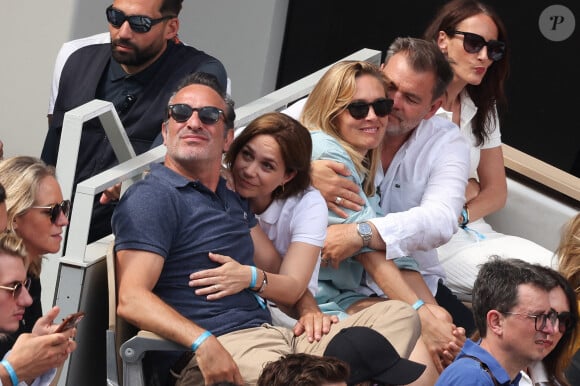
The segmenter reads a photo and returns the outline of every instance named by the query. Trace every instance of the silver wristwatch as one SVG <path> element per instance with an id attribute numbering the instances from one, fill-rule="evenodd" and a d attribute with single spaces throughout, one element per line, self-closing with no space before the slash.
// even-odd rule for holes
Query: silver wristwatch
<path id="1" fill-rule="evenodd" d="M 358 223 L 356 228 L 358 233 L 362 239 L 363 241 L 363 247 L 367 247 L 369 244 L 371 240 L 372 236 L 372 228 L 368 222 L 360 222 L 362 223 Z"/>

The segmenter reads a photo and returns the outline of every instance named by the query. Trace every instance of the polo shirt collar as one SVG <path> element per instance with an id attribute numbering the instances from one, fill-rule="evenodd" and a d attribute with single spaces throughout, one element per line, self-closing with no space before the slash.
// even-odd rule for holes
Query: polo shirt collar
<path id="1" fill-rule="evenodd" d="M 501 385 L 518 385 L 521 374 L 519 373 L 513 381 L 513 383 L 509 376 L 505 370 L 500 364 L 488 351 L 484 349 L 480 346 L 481 340 L 476 343 L 468 339 L 465 343 L 462 352 L 464 354 L 476 357 L 480 359 L 484 363 L 485 363 Z"/>
<path id="2" fill-rule="evenodd" d="M 151 165 L 151 172 L 160 178 L 167 182 L 168 185 L 173 187 L 177 189 L 186 187 L 187 186 L 191 186 L 198 190 L 202 189 L 211 192 L 205 185 L 198 180 L 191 180 L 181 175 L 170 169 L 162 164 L 155 163 Z M 219 195 L 223 194 L 224 189 L 227 189 L 225 180 L 221 176 L 215 193 Z"/>

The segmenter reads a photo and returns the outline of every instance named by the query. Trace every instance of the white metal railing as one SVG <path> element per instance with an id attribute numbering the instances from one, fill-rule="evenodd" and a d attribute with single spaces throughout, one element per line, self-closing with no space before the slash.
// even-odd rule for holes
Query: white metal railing
<path id="1" fill-rule="evenodd" d="M 74 190 L 74 181 L 83 123 L 98 117 L 102 124 L 106 134 L 112 144 L 113 150 L 120 163 L 135 157 L 135 153 L 114 107 L 112 103 L 100 100 L 94 100 L 67 112 L 64 117 L 56 168 L 56 175 L 65 199 L 71 198 Z M 58 273 L 59 257 L 63 255 L 62 245 L 58 253 L 50 254 L 43 264 L 42 280 L 44 288 L 55 288 L 56 277 Z M 74 221 L 82 228 L 84 222 L 78 220 L 79 216 L 84 215 L 89 223 L 92 209 L 83 208 L 80 202 L 74 205 L 81 208 L 73 211 Z M 48 309 L 54 300 L 53 295 L 48 291 L 43 291 L 42 298 L 43 309 Z M 74 246 L 79 239 L 76 231 L 73 238 L 68 239 Z M 69 230 L 74 228 L 72 223 L 68 226 Z M 84 245 L 87 241 L 87 233 L 84 237 Z M 125 189 L 131 182 L 127 182 L 123 188 Z"/>

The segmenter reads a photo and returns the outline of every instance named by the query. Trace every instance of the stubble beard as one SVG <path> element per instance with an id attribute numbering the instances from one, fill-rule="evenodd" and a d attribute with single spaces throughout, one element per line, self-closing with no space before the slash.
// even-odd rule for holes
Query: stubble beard
<path id="1" fill-rule="evenodd" d="M 159 54 L 159 50 L 156 50 L 155 47 L 150 47 L 146 49 L 142 49 L 138 47 L 133 43 L 127 40 L 121 39 L 115 39 L 111 44 L 112 57 L 120 64 L 131 66 L 140 66 L 146 63 Z M 121 52 L 116 50 L 116 46 L 120 44 L 131 47 L 133 50 L 133 52 Z"/>

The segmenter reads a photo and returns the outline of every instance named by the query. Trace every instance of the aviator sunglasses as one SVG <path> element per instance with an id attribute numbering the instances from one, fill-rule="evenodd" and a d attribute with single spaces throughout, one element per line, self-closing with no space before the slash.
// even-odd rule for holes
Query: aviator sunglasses
<path id="1" fill-rule="evenodd" d="M 214 124 L 218 122 L 220 114 L 225 116 L 224 111 L 216 107 L 211 106 L 207 106 L 198 108 L 194 108 L 186 104 L 173 104 L 168 106 L 168 112 L 169 116 L 173 118 L 177 122 L 182 123 L 187 121 L 192 115 L 194 111 L 198 111 L 198 116 L 200 121 L 205 124 Z"/>
<path id="2" fill-rule="evenodd" d="M 504 57 L 506 46 L 504 42 L 496 40 L 491 40 L 487 41 L 481 36 L 477 34 L 455 30 L 451 30 L 446 33 L 449 35 L 463 35 L 463 47 L 466 52 L 471 53 L 479 53 L 484 46 L 488 47 L 487 48 L 487 54 L 488 58 L 494 61 L 498 61 Z"/>
<path id="3" fill-rule="evenodd" d="M 364 102 L 360 101 L 350 103 L 347 107 L 347 109 L 352 117 L 358 120 L 363 119 L 367 117 L 369 112 L 369 107 L 372 106 L 375 114 L 379 117 L 383 117 L 391 113 L 393 104 L 394 103 L 392 99 L 378 99 L 373 102 L 369 103 Z"/>
<path id="4" fill-rule="evenodd" d="M 22 290 L 22 288 L 26 288 L 28 292 L 29 288 L 30 289 L 31 284 L 31 280 L 32 279 L 28 278 L 23 282 L 17 282 L 13 284 L 13 287 L 5 286 L 0 286 L 0 289 L 5 289 L 3 290 L 11 291 L 14 299 L 18 297 L 20 294 Z"/>
<path id="5" fill-rule="evenodd" d="M 70 214 L 71 204 L 70 200 L 65 200 L 60 203 L 52 204 L 48 206 L 33 206 L 30 208 L 37 209 L 45 209 L 50 218 L 51 223 L 55 224 L 59 217 L 62 212 L 68 220 Z"/>
<path id="6" fill-rule="evenodd" d="M 136 15 L 130 16 L 126 16 L 125 13 L 115 8 L 111 4 L 106 10 L 106 16 L 108 21 L 112 26 L 116 28 L 120 28 L 126 20 L 128 22 L 133 32 L 140 33 L 144 33 L 149 32 L 154 25 L 159 23 L 165 20 L 170 19 L 177 16 L 170 15 L 164 16 L 160 18 L 154 19 L 147 16 L 142 16 Z"/>

